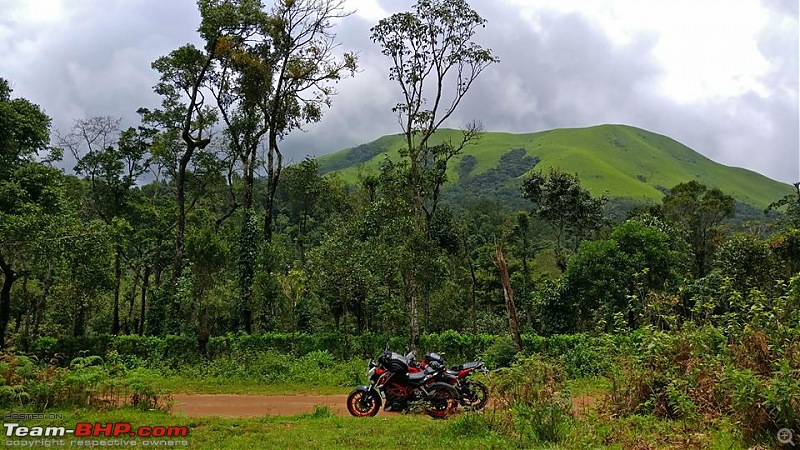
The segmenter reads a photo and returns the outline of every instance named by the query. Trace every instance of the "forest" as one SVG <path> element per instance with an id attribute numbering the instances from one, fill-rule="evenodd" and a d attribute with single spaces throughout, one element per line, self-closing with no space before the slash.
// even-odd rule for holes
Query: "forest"
<path id="1" fill-rule="evenodd" d="M 661 202 L 610 213 L 608 199 L 591 195 L 577 175 L 557 170 L 519 170 L 523 163 L 536 166 L 536 159 L 515 153 L 493 171 L 521 182 L 513 206 L 487 196 L 476 203 L 456 200 L 460 193 L 446 189 L 448 163 L 482 135 L 480 122 L 468 124 L 456 140 L 436 134 L 485 68 L 501 62 L 472 38 L 484 20 L 462 0 L 419 0 L 413 11 L 383 19 L 370 31 L 392 65 L 388 73 L 402 100 L 385 114 L 397 116 L 406 145 L 399 160 L 387 160 L 377 172 L 363 172 L 356 183 L 347 182 L 311 158 L 288 164 L 281 151 L 282 138 L 320 120 L 335 101 L 335 81 L 357 75 L 358 56 L 340 50 L 333 23 L 348 14 L 338 0 L 283 0 L 268 8 L 254 0 L 199 0 L 201 47 L 185 45 L 153 61 L 161 107 L 137 110 L 141 122 L 128 125 L 111 116 L 76 118 L 70 130 L 54 130 L 44 108 L 12 93 L 13 80 L 0 79 L 0 343 L 4 353 L 5 385 L 13 385 L 13 355 L 32 355 L 64 365 L 87 352 L 107 358 L 110 350 L 146 365 L 183 357 L 209 360 L 247 342 L 301 355 L 322 350 L 342 359 L 371 357 L 388 343 L 426 350 L 443 345 L 455 357 L 482 357 L 499 367 L 529 364 L 544 372 L 542 383 L 550 382 L 548 363 L 522 355 L 541 354 L 558 360 L 568 379 L 597 375 L 611 381 L 612 402 L 618 414 L 642 413 L 691 422 L 704 415 L 735 417 L 748 438 L 800 425 L 800 185 L 768 207 L 772 214 L 736 221 L 736 202 L 726 193 L 693 179 L 670 187 Z M 529 399 L 528 419 L 535 421 L 539 399 Z M 481 176 L 471 179 L 469 195 L 482 191 Z M 458 169 L 468 172 L 469 158 L 463 158 Z"/>

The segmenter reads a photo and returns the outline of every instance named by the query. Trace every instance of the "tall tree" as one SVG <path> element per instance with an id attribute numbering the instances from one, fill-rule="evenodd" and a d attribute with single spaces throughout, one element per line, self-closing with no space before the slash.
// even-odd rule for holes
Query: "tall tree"
<path id="1" fill-rule="evenodd" d="M 46 219 L 59 212 L 59 172 L 33 161 L 34 157 L 49 144 L 50 119 L 38 106 L 23 98 L 11 98 L 11 89 L 7 80 L 0 78 L 0 273 L 3 277 L 3 283 L 0 289 L 0 348 L 5 348 L 5 336 L 11 309 L 11 290 L 14 283 L 19 277 L 17 263 L 46 229 Z"/>
<path id="2" fill-rule="evenodd" d="M 427 236 L 430 222 L 435 215 L 448 161 L 479 136 L 480 126 L 476 123 L 468 126 L 460 139 L 433 145 L 430 141 L 435 132 L 455 111 L 481 72 L 491 64 L 499 61 L 491 52 L 472 41 L 477 28 L 484 26 L 485 20 L 463 0 L 418 0 L 412 12 L 398 13 L 382 20 L 371 29 L 371 39 L 382 47 L 382 53 L 391 59 L 389 79 L 398 83 L 402 93 L 402 99 L 392 110 L 397 114 L 405 139 L 405 144 L 402 153 L 408 162 L 407 179 L 414 216 L 414 231 L 422 237 Z M 406 289 L 408 294 L 411 346 L 416 346 L 419 338 L 418 305 L 420 291 L 417 278 L 413 275 L 406 277 L 410 284 Z"/>
<path id="3" fill-rule="evenodd" d="M 694 273 L 697 278 L 702 278 L 708 272 L 721 232 L 720 226 L 724 220 L 733 216 L 735 212 L 734 201 L 732 197 L 715 188 L 711 189 L 696 181 L 692 181 L 674 186 L 662 200 L 664 217 L 668 220 L 678 223 L 684 227 L 688 234 L 688 240 L 694 255 Z"/>
<path id="4" fill-rule="evenodd" d="M 125 231 L 128 227 L 131 190 L 140 178 L 148 169 L 149 161 L 148 153 L 154 131 L 146 128 L 119 130 L 119 120 L 108 116 L 101 116 L 76 120 L 72 130 L 64 136 L 59 136 L 58 141 L 59 145 L 69 150 L 77 161 L 74 171 L 84 176 L 90 183 L 94 209 L 106 225 L 115 229 L 114 256 L 114 293 L 112 334 L 120 334 L 120 311 L 119 307 L 122 273 L 122 261 L 125 255 Z"/>
<path id="5" fill-rule="evenodd" d="M 523 197 L 533 202 L 533 213 L 551 226 L 556 240 L 554 249 L 557 264 L 562 273 L 567 270 L 568 242 L 573 241 L 572 250 L 576 250 L 581 240 L 587 237 L 589 233 L 598 229 L 602 226 L 604 219 L 603 206 L 607 200 L 603 197 L 595 198 L 584 188 L 580 184 L 578 177 L 552 168 L 547 176 L 539 172 L 532 173 L 523 180 L 522 189 Z"/>
<path id="6" fill-rule="evenodd" d="M 244 211 L 243 227 L 250 227 L 254 197 L 253 188 L 256 169 L 262 163 L 266 164 L 267 174 L 263 235 L 265 241 L 271 240 L 275 196 L 283 164 L 279 141 L 292 131 L 306 124 L 319 121 L 323 114 L 322 106 L 330 106 L 334 91 L 332 84 L 356 69 L 356 59 L 353 54 L 335 55 L 336 36 L 332 31 L 334 21 L 348 15 L 343 9 L 343 0 L 308 0 L 278 1 L 268 12 L 259 0 L 238 0 L 234 1 L 202 0 L 199 4 L 204 26 L 210 29 L 222 24 L 223 35 L 203 34 L 208 46 L 214 45 L 215 61 L 210 74 L 211 89 L 226 127 L 227 142 L 241 167 L 244 185 L 241 205 Z M 240 258 L 240 285 L 244 327 L 249 333 L 251 326 L 250 301 L 254 268 L 254 258 Z M 242 228 L 241 245 L 253 245 L 253 230 Z M 258 154 L 266 140 L 266 158 Z M 248 255 L 248 250 L 242 248 L 240 255 Z"/>
<path id="7" fill-rule="evenodd" d="M 514 301 L 513 288 L 512 290 L 508 267 L 503 254 L 501 245 L 497 245 L 496 252 L 496 263 L 500 274 L 506 306 L 509 325 L 515 347 L 518 352 L 523 350 L 516 307 Z"/>
<path id="8" fill-rule="evenodd" d="M 172 141 L 179 137 L 183 142 L 185 147 L 182 152 L 176 154 L 174 179 L 177 204 L 175 247 L 172 271 L 172 288 L 174 293 L 183 268 L 184 256 L 184 241 L 186 226 L 186 193 L 187 169 L 196 152 L 205 148 L 211 143 L 210 129 L 217 119 L 215 111 L 205 104 L 204 88 L 208 85 L 208 76 L 215 54 L 217 43 L 224 31 L 220 25 L 212 23 L 201 26 L 200 31 L 207 43 L 203 51 L 190 44 L 185 45 L 156 60 L 151 66 L 160 74 L 160 79 L 154 88 L 155 92 L 162 96 L 162 108 L 154 111 L 140 110 L 145 120 L 162 128 L 166 139 Z"/>

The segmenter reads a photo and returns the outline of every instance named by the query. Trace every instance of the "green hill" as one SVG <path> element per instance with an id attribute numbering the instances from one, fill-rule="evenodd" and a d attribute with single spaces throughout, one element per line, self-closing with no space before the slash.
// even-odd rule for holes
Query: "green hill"
<path id="1" fill-rule="evenodd" d="M 657 203 L 667 189 L 679 183 L 694 179 L 731 195 L 739 202 L 760 210 L 791 191 L 791 186 L 745 169 L 725 166 L 710 160 L 686 146 L 668 137 L 626 125 L 602 125 L 585 128 L 560 129 L 524 134 L 487 132 L 477 144 L 467 147 L 462 154 L 453 159 L 448 170 L 449 182 L 445 191 L 445 199 L 490 197 L 514 204 L 521 200 L 518 189 L 521 177 L 535 166 L 536 170 L 547 170 L 551 167 L 578 174 L 582 184 L 595 195 L 606 194 L 614 201 L 630 204 Z M 356 182 L 360 172 L 377 172 L 384 159 L 399 160 L 398 150 L 404 145 L 401 135 L 390 135 L 362 145 L 320 157 L 319 161 L 323 172 L 337 171 L 345 180 Z M 460 134 L 457 130 L 442 130 L 435 135 L 434 143 L 450 138 L 457 140 Z"/>

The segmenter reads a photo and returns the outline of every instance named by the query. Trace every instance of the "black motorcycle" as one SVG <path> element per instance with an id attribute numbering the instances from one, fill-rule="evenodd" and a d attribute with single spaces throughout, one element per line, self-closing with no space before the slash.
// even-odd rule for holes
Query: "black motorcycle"
<path id="1" fill-rule="evenodd" d="M 347 407 L 350 414 L 357 417 L 376 416 L 385 399 L 385 411 L 407 411 L 417 406 L 421 406 L 427 414 L 435 418 L 445 418 L 455 410 L 459 403 L 460 396 L 457 390 L 449 384 L 438 381 L 444 369 L 439 370 L 425 371 L 409 366 L 410 361 L 402 355 L 387 350 L 378 358 L 377 363 L 370 361 L 366 375 L 371 384 L 357 387 L 347 397 Z"/>
<path id="2" fill-rule="evenodd" d="M 449 384 L 456 388 L 459 395 L 459 403 L 463 408 L 473 410 L 479 410 L 485 407 L 488 401 L 489 391 L 486 385 L 469 376 L 474 372 L 489 372 L 483 361 L 474 361 L 455 366 L 447 369 L 445 361 L 440 354 L 433 352 L 426 353 L 423 361 L 416 361 L 416 355 L 411 352 L 405 356 L 410 365 L 435 376 L 435 380 Z"/>

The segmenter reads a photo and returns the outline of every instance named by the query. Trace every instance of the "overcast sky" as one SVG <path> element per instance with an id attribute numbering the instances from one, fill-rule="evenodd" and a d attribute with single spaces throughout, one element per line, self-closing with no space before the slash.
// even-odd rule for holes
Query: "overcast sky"
<path id="1" fill-rule="evenodd" d="M 456 127 L 476 118 L 490 131 L 529 132 L 560 127 L 579 127 L 605 123 L 625 123 L 672 137 L 720 163 L 748 168 L 784 182 L 800 181 L 800 122 L 798 102 L 798 1 L 788 0 L 473 0 L 469 3 L 489 21 L 474 39 L 492 50 L 502 61 L 484 72 L 449 125 Z M 136 108 L 157 106 L 159 101 L 150 88 L 158 80 L 149 63 L 186 42 L 198 42 L 199 17 L 193 0 L 0 0 L 0 76 L 11 80 L 14 94 L 40 104 L 53 119 L 54 128 L 67 132 L 74 119 L 103 115 L 122 117 L 124 126 L 137 125 Z M 339 23 L 336 29 L 343 49 L 359 52 L 360 73 L 338 84 L 338 94 L 321 122 L 289 137 L 281 147 L 294 161 L 356 145 L 400 130 L 391 108 L 399 99 L 399 89 L 387 79 L 388 61 L 369 39 L 369 28 L 385 15 L 411 8 L 409 0 L 347 0 L 346 5 L 358 12 Z"/>

